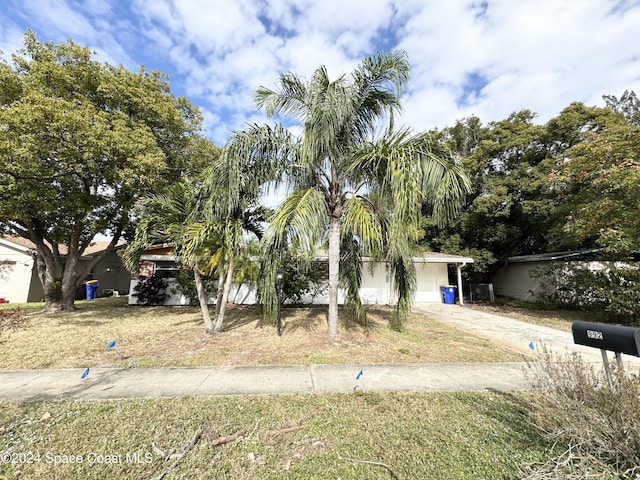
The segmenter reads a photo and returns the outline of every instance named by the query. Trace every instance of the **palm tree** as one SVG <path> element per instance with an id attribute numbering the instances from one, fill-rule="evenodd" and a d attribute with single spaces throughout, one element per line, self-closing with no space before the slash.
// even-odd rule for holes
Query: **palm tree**
<path id="1" fill-rule="evenodd" d="M 205 222 L 193 226 L 188 231 L 189 241 L 186 245 L 187 251 L 195 253 L 205 239 L 219 234 L 221 241 L 220 249 L 217 253 L 218 289 L 213 332 L 222 332 L 226 308 L 235 274 L 236 262 L 247 245 L 247 235 L 254 235 L 259 241 L 262 237 L 262 225 L 266 218 L 266 209 L 258 205 L 259 199 L 271 183 L 277 180 L 281 156 L 287 155 L 288 132 L 280 128 L 254 126 L 247 130 L 234 133 L 230 138 L 221 153 L 204 172 L 200 201 L 197 208 Z"/>
<path id="2" fill-rule="evenodd" d="M 263 135 L 260 141 L 252 145 L 263 145 L 262 151 L 276 152 L 292 191 L 275 212 L 267 232 L 267 243 L 274 256 L 288 241 L 309 252 L 328 241 L 329 280 L 328 335 L 336 335 L 338 331 L 338 291 L 340 283 L 346 286 L 347 302 L 360 316 L 364 315 L 358 292 L 361 279 L 361 258 L 364 253 L 386 260 L 389 264 L 398 298 L 392 326 L 399 329 L 403 318 L 410 309 L 412 295 L 415 290 L 415 273 L 411 257 L 411 246 L 418 237 L 420 212 L 424 202 L 431 202 L 435 218 L 444 222 L 457 212 L 469 184 L 462 168 L 453 155 L 426 133 L 414 135 L 408 130 L 393 132 L 393 118 L 401 109 L 399 94 L 409 79 L 410 67 L 405 52 L 395 52 L 388 54 L 377 54 L 362 61 L 352 73 L 330 81 L 325 66 L 318 68 L 307 82 L 293 73 L 281 74 L 276 89 L 259 88 L 256 93 L 257 104 L 270 116 L 291 116 L 302 124 L 303 132 L 298 142 L 282 134 L 277 138 Z M 388 125 L 381 135 L 377 135 L 380 121 L 387 119 Z M 271 282 L 274 275 L 264 275 Z"/>
<path id="3" fill-rule="evenodd" d="M 265 187 L 277 177 L 279 153 L 270 148 L 275 148 L 280 152 L 287 152 L 286 147 L 279 146 L 288 138 L 285 130 L 266 127 L 254 127 L 249 132 L 235 132 L 225 146 L 213 159 L 197 178 L 180 181 L 171 186 L 166 194 L 157 194 L 146 197 L 138 204 L 141 214 L 141 220 L 136 229 L 134 238 L 124 251 L 123 258 L 129 269 L 134 269 L 143 250 L 156 243 L 169 243 L 173 245 L 177 257 L 182 264 L 192 269 L 207 333 L 219 333 L 223 331 L 226 309 L 235 275 L 237 259 L 243 260 L 243 251 L 246 247 L 248 233 L 260 240 L 262 236 L 262 227 L 267 211 L 257 203 Z M 210 316 L 201 277 L 202 273 L 210 274 L 215 271 L 218 275 L 218 288 L 214 318 Z M 264 138 L 280 140 L 278 145 L 263 142 Z"/>
<path id="4" fill-rule="evenodd" d="M 202 273 L 211 274 L 211 263 L 215 262 L 215 257 L 211 252 L 217 253 L 221 249 L 222 240 L 221 229 L 216 225 L 206 227 L 207 237 L 201 236 L 195 241 L 193 231 L 201 232 L 205 230 L 201 213 L 198 209 L 198 192 L 191 181 L 183 180 L 174 184 L 163 194 L 150 195 L 142 199 L 137 206 L 141 212 L 142 219 L 136 228 L 133 240 L 129 242 L 122 256 L 125 264 L 132 272 L 136 267 L 141 254 L 146 248 L 159 243 L 172 243 L 177 258 L 181 264 L 190 268 L 193 272 L 198 298 L 207 333 L 215 333 L 215 328 L 208 309 L 206 296 L 202 280 Z"/>

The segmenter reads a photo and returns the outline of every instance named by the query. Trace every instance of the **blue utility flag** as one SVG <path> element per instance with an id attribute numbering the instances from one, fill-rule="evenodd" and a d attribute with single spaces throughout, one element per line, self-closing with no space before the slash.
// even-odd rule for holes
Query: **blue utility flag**
<path id="1" fill-rule="evenodd" d="M 81 378 L 82 379 L 86 378 L 88 376 L 90 369 L 91 368 L 87 368 L 82 375 Z"/>
<path id="2" fill-rule="evenodd" d="M 363 374 L 363 372 L 364 371 L 360 370 L 356 377 L 356 381 L 357 379 L 358 381 Z"/>
<path id="3" fill-rule="evenodd" d="M 111 341 L 106 347 L 107 349 L 111 349 L 111 348 L 115 347 L 116 343 L 115 339 L 114 341 Z"/>
<path id="4" fill-rule="evenodd" d="M 535 348 L 534 343 L 532 342 L 529 343 L 529 348 L 532 350 L 536 349 Z"/>

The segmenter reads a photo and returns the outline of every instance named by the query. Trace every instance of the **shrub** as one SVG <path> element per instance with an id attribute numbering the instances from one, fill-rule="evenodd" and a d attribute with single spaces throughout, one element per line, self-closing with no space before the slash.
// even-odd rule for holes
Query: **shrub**
<path id="1" fill-rule="evenodd" d="M 169 296 L 167 291 L 168 283 L 166 279 L 154 273 L 154 274 L 149 277 L 141 277 L 139 283 L 133 288 L 134 295 L 137 299 L 138 304 L 145 305 L 162 305 Z"/>
<path id="2" fill-rule="evenodd" d="M 193 270 L 181 269 L 176 275 L 176 287 L 179 292 L 189 299 L 189 304 L 193 306 L 199 306 L 200 304 L 195 283 Z M 202 276 L 202 279 L 206 298 L 215 297 L 217 290 L 217 280 L 207 276 Z"/>
<path id="3" fill-rule="evenodd" d="M 323 281 L 323 266 L 316 263 L 307 266 L 300 264 L 294 256 L 286 256 L 283 262 L 282 268 L 283 280 L 283 292 L 286 302 L 292 304 L 301 304 L 304 298 L 308 296 L 312 299 L 324 293 L 326 289 L 326 285 Z"/>
<path id="4" fill-rule="evenodd" d="M 610 387 L 601 371 L 586 363 L 578 353 L 555 355 L 543 349 L 542 359 L 530 364 L 528 374 L 539 396 L 535 410 L 537 426 L 552 446 L 553 458 L 545 464 L 529 467 L 523 478 L 527 480 L 576 479 L 640 479 L 640 383 L 640 377 L 636 374 L 628 374 L 612 365 L 612 386 Z"/>
<path id="5" fill-rule="evenodd" d="M 572 265 L 568 263 L 551 265 L 536 269 L 532 276 L 540 281 L 541 290 L 537 295 L 538 299 L 545 304 L 563 308 L 570 308 L 589 311 L 600 315 L 604 321 L 632 324 L 640 324 L 640 269 L 632 267 L 622 267 L 599 271 L 593 271 L 580 265 Z"/>

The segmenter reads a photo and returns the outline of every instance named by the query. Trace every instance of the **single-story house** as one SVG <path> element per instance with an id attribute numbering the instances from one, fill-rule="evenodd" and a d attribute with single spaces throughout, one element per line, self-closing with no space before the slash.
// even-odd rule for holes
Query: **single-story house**
<path id="1" fill-rule="evenodd" d="M 509 257 L 505 268 L 495 274 L 492 279 L 495 294 L 520 300 L 534 302 L 538 300 L 538 295 L 543 292 L 543 286 L 540 278 L 535 278 L 536 271 L 543 267 L 555 264 L 565 264 L 586 266 L 589 270 L 598 271 L 607 270 L 618 266 L 625 262 L 617 262 L 609 260 L 602 255 L 602 249 L 588 249 Z"/>
<path id="2" fill-rule="evenodd" d="M 37 275 L 37 271 L 35 267 L 35 260 L 33 256 L 33 250 L 14 237 L 5 237 L 0 239 L 0 299 L 14 303 L 22 303 L 39 301 L 43 299 L 43 290 L 42 285 Z"/>
<path id="3" fill-rule="evenodd" d="M 36 302 L 43 301 L 44 293 L 42 285 L 38 277 L 34 255 L 36 249 L 34 244 L 26 238 L 12 236 L 0 237 L 0 297 L 12 303 Z M 128 293 L 129 283 L 129 273 L 124 266 L 116 251 L 112 251 L 95 266 L 88 278 L 100 281 L 98 293 L 117 291 L 121 293 Z M 104 251 L 110 242 L 104 241 L 98 241 L 91 244 L 79 261 L 88 262 L 96 255 Z M 84 298 L 83 292 L 79 291 L 79 298 Z M 61 251 L 65 250 L 61 246 Z"/>
<path id="4" fill-rule="evenodd" d="M 461 271 L 464 266 L 473 262 L 473 258 L 447 254 L 427 252 L 421 256 L 412 258 L 416 266 L 417 286 L 414 301 L 437 303 L 442 301 L 440 286 L 450 285 L 449 266 L 455 266 L 458 291 L 462 291 L 462 280 Z M 139 272 L 132 274 L 129 291 L 133 293 L 141 275 L 147 277 L 160 270 L 169 282 L 169 298 L 165 301 L 165 305 L 187 305 L 189 301 L 177 288 L 172 273 L 180 269 L 170 245 L 161 245 L 146 250 L 141 257 Z M 385 264 L 381 263 L 375 266 L 372 272 L 369 266 L 371 259 L 364 257 L 361 293 L 362 303 L 375 304 L 394 304 L 395 300 L 391 279 Z M 231 301 L 243 304 L 256 304 L 255 287 L 247 285 L 234 285 L 230 297 Z M 307 303 L 327 304 L 326 294 L 306 299 Z M 327 262 L 328 258 L 326 253 L 319 253 L 313 260 L 320 263 Z M 138 304 L 134 295 L 129 295 L 129 305 Z M 345 295 L 341 293 L 339 301 L 343 303 Z M 211 303 L 215 303 L 215 299 L 211 298 Z"/>

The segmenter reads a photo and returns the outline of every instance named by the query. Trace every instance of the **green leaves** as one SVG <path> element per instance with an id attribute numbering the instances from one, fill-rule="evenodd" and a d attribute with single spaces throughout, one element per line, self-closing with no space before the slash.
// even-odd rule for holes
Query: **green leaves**
<path id="1" fill-rule="evenodd" d="M 292 245 L 310 255 L 316 248 L 324 247 L 328 238 L 329 264 L 329 334 L 337 333 L 338 280 L 346 290 L 348 303 L 362 319 L 363 313 L 358 291 L 361 281 L 361 258 L 364 253 L 386 259 L 397 279 L 396 284 L 400 298 L 397 306 L 396 327 L 409 310 L 415 286 L 410 257 L 411 247 L 420 236 L 420 215 L 423 204 L 428 202 L 437 221 L 444 223 L 456 215 L 469 188 L 469 181 L 455 156 L 431 134 L 414 135 L 409 130 L 393 131 L 393 115 L 401 109 L 399 94 L 409 81 L 410 69 L 406 53 L 398 51 L 391 53 L 380 53 L 363 60 L 352 73 L 331 81 L 325 66 L 317 68 L 308 83 L 294 74 L 282 74 L 275 89 L 260 88 L 256 94 L 256 102 L 269 116 L 289 115 L 302 123 L 303 133 L 297 145 L 289 140 L 282 143 L 293 161 L 283 162 L 285 179 L 293 190 L 272 217 L 265 241 L 269 251 L 275 255 L 278 250 Z M 375 138 L 380 123 L 386 120 L 390 121 L 383 137 Z M 270 136 L 261 152 L 273 151 Z M 272 272 L 263 276 L 269 284 L 274 276 Z M 331 223 L 333 234 L 326 235 Z"/>
<path id="2" fill-rule="evenodd" d="M 291 242 L 294 248 L 307 252 L 312 252 L 326 237 L 326 232 L 328 225 L 328 213 L 326 199 L 318 189 L 314 188 L 303 190 L 296 190 L 285 199 L 270 219 L 270 225 L 267 233 L 268 241 L 273 243 L 276 248 L 285 247 L 287 242 Z"/>
<path id="3" fill-rule="evenodd" d="M 576 242 L 591 241 L 604 248 L 611 254 L 623 256 L 640 248 L 640 217 L 637 212 L 640 201 L 640 127 L 628 125 L 621 125 L 616 127 L 610 127 L 590 137 L 589 141 L 578 144 L 570 151 L 571 161 L 566 163 L 561 172 L 566 182 L 569 213 L 568 218 L 563 230 L 574 237 Z"/>
<path id="4" fill-rule="evenodd" d="M 0 62 L 0 204 L 0 229 L 29 238 L 38 245 L 38 254 L 44 268 L 43 279 L 50 284 L 52 278 L 63 277 L 63 290 L 71 295 L 92 265 L 79 265 L 75 261 L 98 232 L 114 236 L 112 248 L 131 225 L 130 213 L 136 200 L 151 192 L 160 192 L 173 180 L 193 170 L 189 165 L 188 150 L 200 127 L 200 114 L 186 100 L 173 98 L 165 76 L 156 72 L 148 73 L 142 68 L 137 73 L 95 61 L 91 51 L 70 41 L 61 44 L 40 43 L 31 31 L 25 33 L 24 49 L 14 56 L 12 65 Z M 57 244 L 67 245 L 68 269 L 59 254 Z M 65 298 L 65 305 L 73 305 L 73 298 Z"/>

